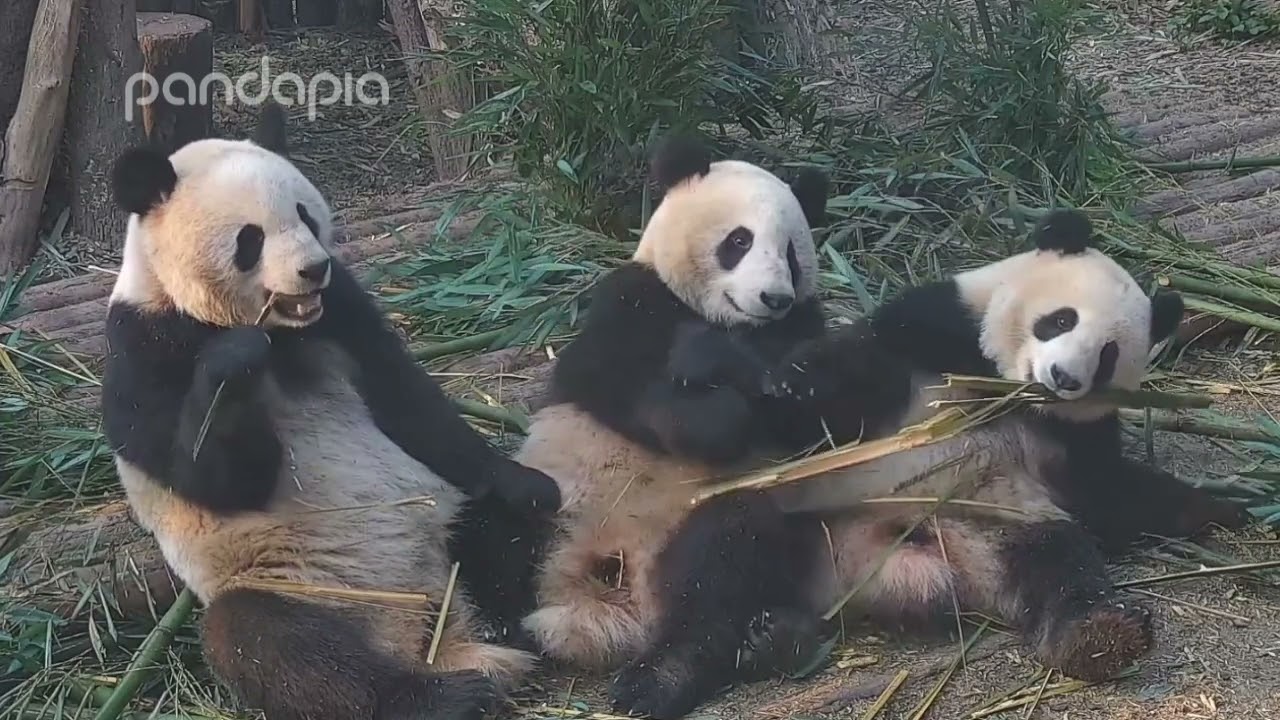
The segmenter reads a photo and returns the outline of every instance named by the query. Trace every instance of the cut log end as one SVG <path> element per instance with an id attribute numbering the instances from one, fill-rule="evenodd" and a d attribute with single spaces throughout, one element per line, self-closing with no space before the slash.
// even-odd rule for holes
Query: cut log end
<path id="1" fill-rule="evenodd" d="M 207 102 L 202 102 L 198 94 L 202 81 L 213 72 L 213 23 L 209 19 L 187 14 L 140 12 L 137 16 L 137 32 L 145 72 L 153 78 L 156 88 L 164 88 L 167 79 L 177 76 L 186 80 L 171 83 L 171 93 L 182 96 L 180 104 L 170 103 L 166 93 L 144 95 L 139 102 L 143 131 L 151 143 L 170 152 L 189 142 L 211 136 L 213 129 L 212 106 Z"/>

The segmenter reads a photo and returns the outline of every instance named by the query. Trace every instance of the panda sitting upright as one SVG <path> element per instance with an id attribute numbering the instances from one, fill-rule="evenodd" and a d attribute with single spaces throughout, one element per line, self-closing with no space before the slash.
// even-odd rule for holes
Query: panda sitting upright
<path id="1" fill-rule="evenodd" d="M 1092 228 L 1086 216 L 1076 210 L 1048 213 L 1034 232 L 1034 249 L 941 281 L 910 288 L 860 323 L 799 346 L 769 374 L 773 395 L 791 400 L 790 414 L 800 435 L 828 436 L 837 444 L 876 439 L 921 422 L 948 406 L 980 396 L 945 387 L 942 373 L 998 377 L 1046 386 L 1062 401 L 1013 410 L 953 437 L 776 489 L 771 495 L 796 522 L 805 517 L 823 522 L 830 535 L 809 550 L 821 559 L 812 583 L 797 583 L 796 606 L 826 609 L 862 583 L 848 610 L 916 627 L 943 618 L 953 607 L 988 614 L 1019 629 L 1040 662 L 1091 682 L 1110 677 L 1145 653 L 1153 639 L 1147 610 L 1117 598 L 1105 566 L 1105 553 L 1121 549 L 1144 533 L 1185 538 L 1212 524 L 1239 529 L 1251 518 L 1243 507 L 1181 482 L 1171 474 L 1123 456 L 1117 409 L 1094 393 L 1105 388 L 1138 389 L 1152 347 L 1172 335 L 1184 307 L 1177 293 L 1160 293 L 1150 300 L 1123 267 L 1091 245 Z M 694 547 L 700 538 L 696 528 L 674 532 L 671 543 Z M 752 368 L 759 359 L 743 355 L 737 365 Z M 878 498 L 897 498 L 899 502 L 867 503 Z"/>
<path id="2" fill-rule="evenodd" d="M 127 496 L 140 523 L 155 535 L 169 565 L 206 607 L 202 627 L 205 657 L 216 675 L 271 720 L 458 720 L 485 717 L 536 658 L 523 650 L 483 641 L 478 623 L 493 616 L 524 616 L 520 586 L 539 526 L 560 504 L 553 480 L 503 457 L 465 422 L 426 372 L 418 367 L 365 291 L 332 255 L 330 210 L 319 192 L 284 156 L 284 112 L 270 105 L 261 121 L 258 141 L 198 140 L 167 156 L 148 148 L 126 151 L 112 170 L 116 200 L 130 215 L 120 273 L 109 300 L 103 403 L 105 428 Z M 464 583 L 453 595 L 433 664 L 426 661 L 454 560 Z M 425 595 L 427 606 L 383 605 L 375 591 Z M 505 590 L 510 607 L 476 607 L 473 597 L 503 598 Z M 351 591 L 374 591 L 365 597 L 336 599 Z"/>
<path id="3" fill-rule="evenodd" d="M 766 396 L 761 374 L 798 343 L 825 333 L 824 312 L 816 296 L 818 258 L 811 228 L 821 223 L 826 205 L 826 177 L 812 171 L 802 172 L 790 185 L 761 167 L 737 160 L 711 162 L 708 150 L 689 138 L 672 136 L 656 151 L 651 168 L 663 194 L 630 262 L 598 282 L 580 334 L 559 352 L 546 406 L 535 414 L 516 460 L 556 478 L 564 500 L 561 534 L 552 543 L 538 580 L 539 607 L 524 622 L 545 653 L 558 660 L 593 669 L 631 663 L 614 683 L 613 700 L 619 710 L 661 717 L 686 710 L 742 674 L 738 655 L 767 596 L 786 587 L 788 575 L 743 577 L 739 569 L 766 559 L 786 567 L 795 555 L 780 527 L 768 535 L 744 524 L 758 498 L 733 497 L 716 504 L 708 535 L 692 552 L 674 555 L 664 551 L 667 535 L 686 515 L 695 480 L 755 466 L 762 458 L 783 456 L 805 449 L 775 442 L 789 421 L 783 412 L 788 403 Z M 687 664 L 696 677 L 671 699 L 636 672 L 647 650 L 674 644 L 695 649 Z M 721 359 L 734 359 L 745 353 L 760 360 L 721 382 Z M 682 589 L 692 583 L 707 591 L 685 596 Z"/>

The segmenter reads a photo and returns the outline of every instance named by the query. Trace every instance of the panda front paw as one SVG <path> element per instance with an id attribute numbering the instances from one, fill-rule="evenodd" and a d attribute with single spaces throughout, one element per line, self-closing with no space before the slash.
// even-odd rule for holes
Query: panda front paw
<path id="1" fill-rule="evenodd" d="M 674 383 L 683 386 L 707 387 L 728 386 L 754 396 L 759 394 L 764 386 L 768 372 L 763 362 L 742 343 L 725 330 L 702 323 L 689 322 L 678 328 L 668 359 L 668 370 Z"/>
<path id="2" fill-rule="evenodd" d="M 270 338 L 266 331 L 256 326 L 238 326 L 221 331 L 203 347 L 199 355 L 199 368 L 204 377 L 216 387 L 225 383 L 232 386 L 255 377 L 269 364 L 271 347 Z"/>
<path id="3" fill-rule="evenodd" d="M 551 477 L 540 471 L 504 457 L 500 460 L 493 478 L 490 491 L 512 509 L 532 515 L 549 515 L 559 511 L 562 499 L 559 487 Z"/>

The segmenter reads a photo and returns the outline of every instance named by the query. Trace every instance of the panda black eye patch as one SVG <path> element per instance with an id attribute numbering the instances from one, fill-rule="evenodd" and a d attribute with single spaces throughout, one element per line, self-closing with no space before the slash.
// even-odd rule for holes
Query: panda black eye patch
<path id="1" fill-rule="evenodd" d="M 1078 315 L 1074 308 L 1065 307 L 1042 316 L 1036 320 L 1033 326 L 1033 333 L 1037 340 L 1044 342 L 1051 340 L 1074 329 L 1078 323 Z"/>
<path id="2" fill-rule="evenodd" d="M 721 242 L 716 251 L 718 262 L 724 270 L 731 270 L 736 266 L 752 247 L 755 235 L 749 229 L 739 226 L 730 232 Z"/>
<path id="3" fill-rule="evenodd" d="M 296 207 L 299 217 L 312 233 L 314 235 L 318 238 L 319 236 L 319 232 L 318 225 L 310 215 L 302 203 L 298 203 Z"/>
<path id="4" fill-rule="evenodd" d="M 799 263 L 794 241 L 788 244 L 787 257 L 787 261 L 790 272 L 793 289 L 799 287 L 802 273 Z"/>
<path id="5" fill-rule="evenodd" d="M 237 236 L 237 247 L 234 259 L 237 269 L 244 273 L 257 265 L 261 256 L 265 236 L 263 228 L 257 225 L 250 224 L 242 227 Z"/>

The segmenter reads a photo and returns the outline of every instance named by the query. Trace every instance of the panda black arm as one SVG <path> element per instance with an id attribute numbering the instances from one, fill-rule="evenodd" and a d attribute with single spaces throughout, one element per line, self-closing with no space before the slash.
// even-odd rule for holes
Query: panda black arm
<path id="1" fill-rule="evenodd" d="M 378 427 L 408 454 L 437 473 L 446 481 L 478 499 L 492 490 L 513 504 L 530 505 L 551 513 L 560 506 L 559 492 L 552 480 L 544 474 L 521 465 L 501 454 L 467 423 L 441 388 L 415 360 L 386 320 L 370 295 L 362 288 L 348 269 L 334 260 L 330 284 L 325 291 L 325 314 L 317 324 L 319 332 L 337 342 L 358 364 L 358 387 Z"/>
<path id="2" fill-rule="evenodd" d="M 982 354 L 979 322 L 969 310 L 961 297 L 959 287 L 952 278 L 907 288 L 895 298 L 878 309 L 872 316 L 871 323 L 876 339 L 888 349 L 921 369 L 932 372 L 988 376 L 996 375 L 996 366 Z"/>
<path id="3" fill-rule="evenodd" d="M 107 333 L 109 349 L 103 383 L 103 410 L 106 438 L 122 457 L 191 502 L 219 513 L 261 509 L 275 490 L 282 449 L 256 387 L 269 357 L 265 334 L 257 328 L 218 330 L 172 313 L 145 313 L 119 302 L 109 310 Z M 227 380 L 197 457 L 192 458 L 196 442 L 218 386 Z"/>
<path id="4" fill-rule="evenodd" d="M 840 445 L 860 439 L 873 439 L 894 425 L 912 398 L 912 369 L 909 363 L 887 349 L 868 322 L 861 322 L 831 330 L 825 336 L 798 344 L 782 361 L 773 381 L 770 417 L 775 418 L 776 431 L 792 447 L 810 446 L 828 439 Z"/>
<path id="5" fill-rule="evenodd" d="M 749 400 L 732 386 L 707 387 L 686 385 L 672 376 L 680 371 L 670 365 L 678 334 L 718 333 L 672 294 L 652 269 L 639 264 L 628 264 L 608 274 L 592 291 L 592 303 L 581 333 L 559 355 L 553 377 L 553 399 L 573 402 L 611 428 L 634 441 L 660 451 L 710 462 L 726 462 L 740 456 L 749 444 L 752 409 Z"/>

